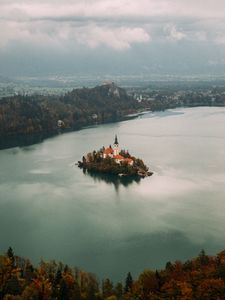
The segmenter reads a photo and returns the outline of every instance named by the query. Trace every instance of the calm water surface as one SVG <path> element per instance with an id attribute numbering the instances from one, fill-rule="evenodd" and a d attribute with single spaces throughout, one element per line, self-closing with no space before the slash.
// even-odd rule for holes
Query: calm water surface
<path id="1" fill-rule="evenodd" d="M 209 254 L 215 254 L 225 248 L 225 108 L 192 108 L 190 109 L 178 109 L 146 115 L 134 120 L 90 128 L 56 137 L 35 145 L 22 148 L 18 147 L 0 151 L 0 249 L 1 253 L 11 245 L 17 254 L 29 257 L 36 263 L 42 258 L 60 260 L 71 265 L 78 266 L 101 276 L 109 276 L 117 281 L 123 279 L 129 270 L 135 276 L 145 268 L 162 268 L 168 260 L 180 259 L 184 260 L 197 255 L 203 247 Z M 121 147 L 128 148 L 133 155 L 144 159 L 154 172 L 153 176 L 137 182 L 120 183 L 109 178 L 93 177 L 85 174 L 73 164 L 81 158 L 83 154 L 112 142 L 117 133 Z"/>

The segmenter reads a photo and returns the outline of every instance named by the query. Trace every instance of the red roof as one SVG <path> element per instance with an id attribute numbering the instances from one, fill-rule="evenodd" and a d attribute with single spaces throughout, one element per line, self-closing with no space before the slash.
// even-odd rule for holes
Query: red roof
<path id="1" fill-rule="evenodd" d="M 114 155 L 113 158 L 115 159 L 124 160 L 124 157 L 120 155 Z"/>
<path id="2" fill-rule="evenodd" d="M 113 149 L 109 147 L 110 148 L 106 148 L 103 153 L 107 155 L 112 154 L 113 154 Z"/>

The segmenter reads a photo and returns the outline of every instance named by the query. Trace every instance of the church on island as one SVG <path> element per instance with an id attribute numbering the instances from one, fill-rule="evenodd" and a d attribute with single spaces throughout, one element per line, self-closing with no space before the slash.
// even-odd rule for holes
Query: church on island
<path id="1" fill-rule="evenodd" d="M 77 166 L 85 171 L 83 172 L 95 172 L 115 175 L 122 176 L 138 176 L 143 178 L 149 176 L 153 174 L 149 169 L 144 163 L 143 160 L 130 155 L 128 151 L 120 149 L 117 136 L 115 136 L 115 140 L 113 145 L 106 148 L 104 147 L 97 151 L 95 150 L 82 157 L 82 161 L 78 161 Z"/>
<path id="2" fill-rule="evenodd" d="M 103 154 L 102 154 L 104 159 L 108 157 L 112 158 L 116 161 L 115 162 L 119 164 L 124 162 L 125 163 L 129 164 L 129 165 L 133 166 L 134 160 L 130 158 L 126 158 L 124 157 L 120 154 L 120 150 L 118 140 L 117 135 L 115 136 L 115 140 L 112 148 L 111 145 L 107 148 L 104 149 Z"/>

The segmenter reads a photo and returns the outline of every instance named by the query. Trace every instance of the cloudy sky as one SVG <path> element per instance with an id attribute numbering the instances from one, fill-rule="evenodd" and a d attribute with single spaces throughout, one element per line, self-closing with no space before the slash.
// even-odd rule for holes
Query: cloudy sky
<path id="1" fill-rule="evenodd" d="M 97 73 L 134 74 L 138 73 L 173 74 L 225 74 L 225 0 L 219 0 L 0 0 L 0 74 L 10 76 L 61 73 L 80 74 Z"/>

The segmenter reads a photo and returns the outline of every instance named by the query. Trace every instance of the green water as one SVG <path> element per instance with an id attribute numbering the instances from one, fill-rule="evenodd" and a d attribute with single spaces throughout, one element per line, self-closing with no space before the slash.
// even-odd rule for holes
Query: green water
<path id="1" fill-rule="evenodd" d="M 0 252 L 4 251 L 11 245 L 17 254 L 31 258 L 36 264 L 41 258 L 59 260 L 95 273 L 100 277 L 109 276 L 117 281 L 123 279 L 129 270 L 134 276 L 146 268 L 162 268 L 168 260 L 180 259 L 184 260 L 197 255 L 203 247 L 208 254 L 214 254 L 225 248 L 225 108 L 193 108 L 189 109 L 178 109 L 146 115 L 134 120 L 100 126 L 58 136 L 32 146 L 20 148 L 18 147 L 0 151 Z M 89 151 L 113 143 L 114 135 L 118 135 L 120 146 L 128 149 L 134 155 L 142 158 L 155 174 L 151 177 L 143 179 L 139 182 L 122 182 L 106 177 L 92 177 L 84 173 L 73 164 Z"/>

